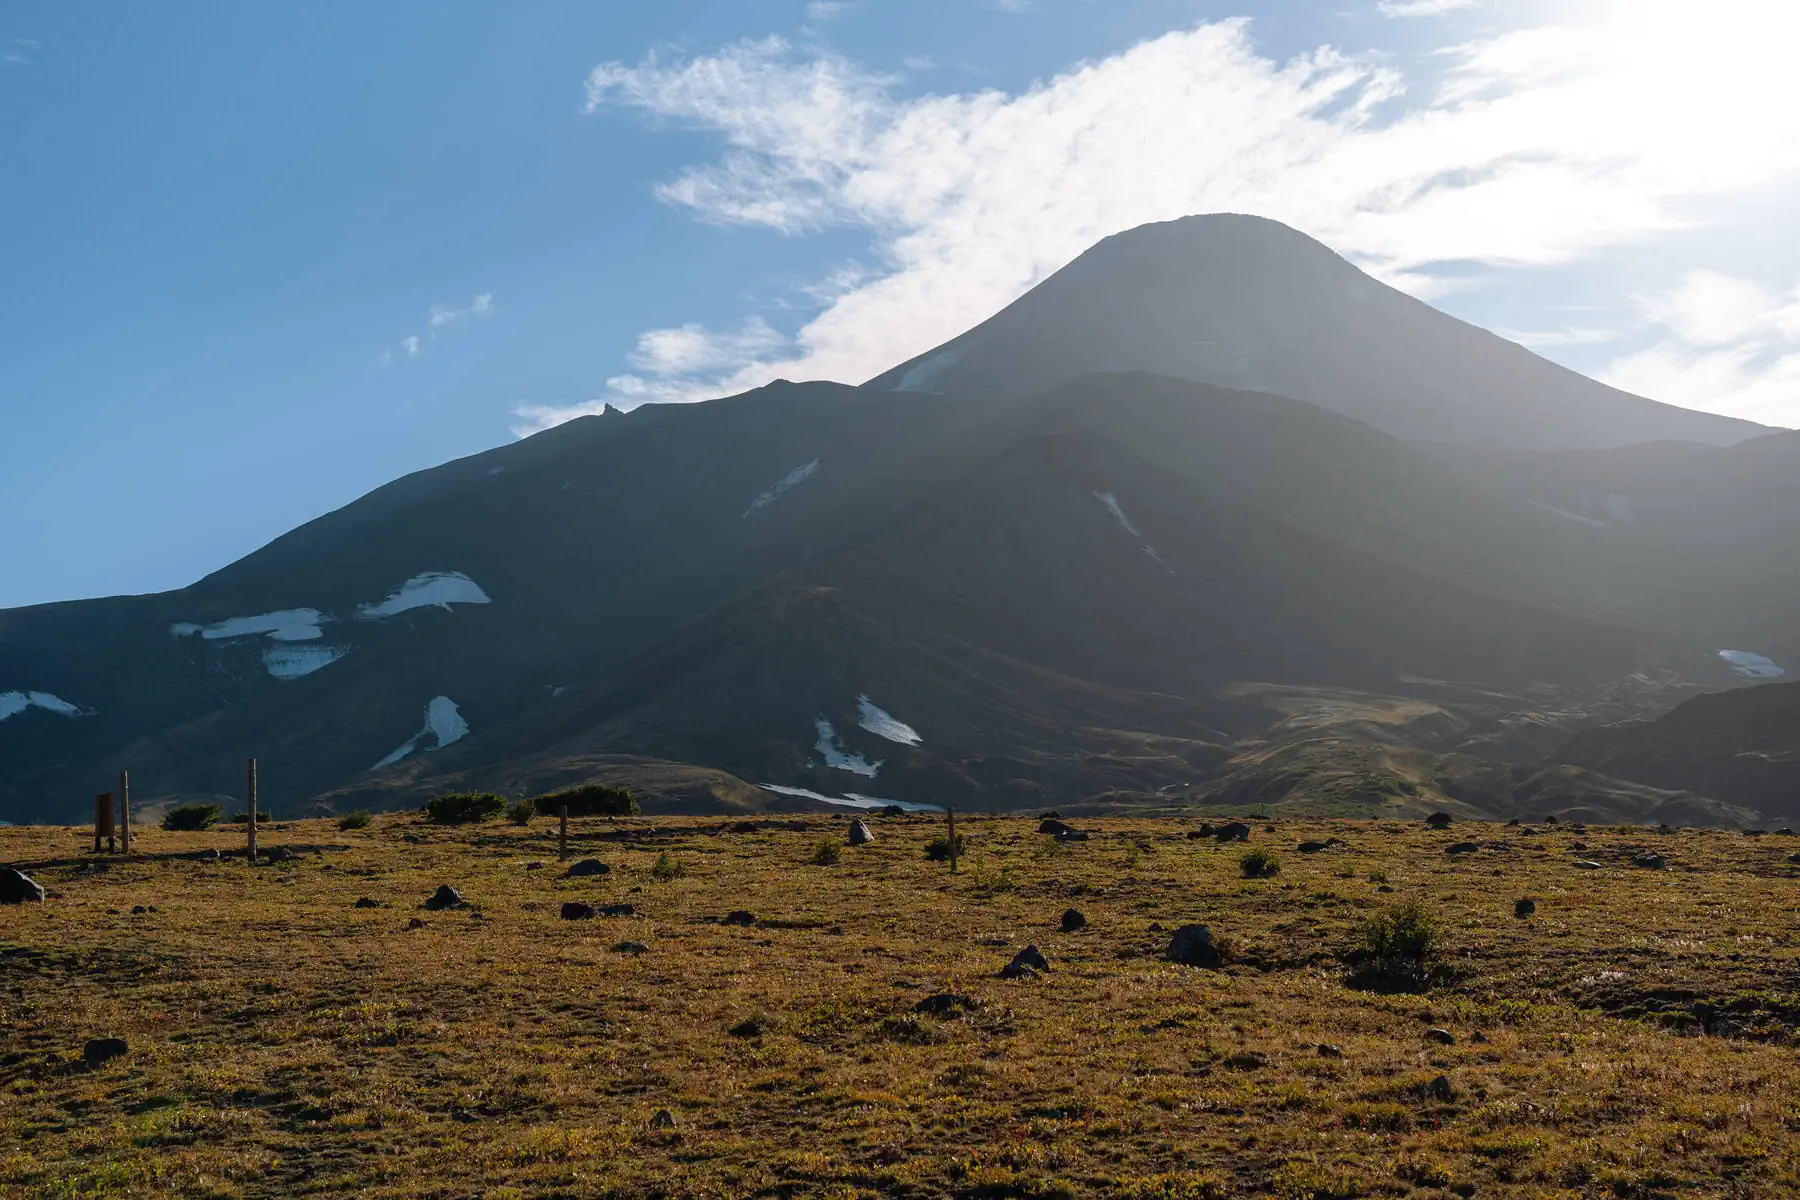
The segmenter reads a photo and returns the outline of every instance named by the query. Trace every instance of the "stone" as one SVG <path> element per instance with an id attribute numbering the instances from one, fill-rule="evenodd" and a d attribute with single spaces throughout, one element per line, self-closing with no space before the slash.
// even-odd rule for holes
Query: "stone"
<path id="1" fill-rule="evenodd" d="M 526 864 L 524 869 L 528 871 L 533 871 L 542 870 L 545 864 L 540 861 L 534 861 Z"/>
<path id="2" fill-rule="evenodd" d="M 427 922 L 418 917 L 412 917 L 407 924 L 408 929 L 418 929 L 427 927 Z"/>
<path id="3" fill-rule="evenodd" d="M 1559 823 L 1559 818 L 1553 814 L 1547 814 L 1543 819 L 1543 823 L 1554 825 Z"/>
<path id="4" fill-rule="evenodd" d="M 1666 869 L 1666 861 L 1658 854 L 1643 854 L 1636 856 L 1633 860 L 1634 865 L 1641 868 L 1653 870 L 1661 870 Z"/>
<path id="5" fill-rule="evenodd" d="M 849 844 L 855 846 L 868 845 L 877 839 L 865 821 L 858 819 L 851 823 L 847 837 Z"/>
<path id="6" fill-rule="evenodd" d="M 1384 894 L 1392 894 L 1395 890 L 1392 886 L 1384 884 L 1377 886 L 1377 892 Z"/>
<path id="7" fill-rule="evenodd" d="M 630 917 L 636 915 L 635 907 L 628 903 L 616 903 L 608 905 L 600 906 L 597 911 L 599 916 L 606 917 Z"/>
<path id="8" fill-rule="evenodd" d="M 1071 908 L 1064 911 L 1061 917 L 1060 927 L 1062 932 L 1069 933 L 1083 929 L 1087 924 L 1087 920 L 1081 911 Z"/>
<path id="9" fill-rule="evenodd" d="M 404 843 L 411 844 L 422 844 L 424 839 L 418 835 L 411 833 L 406 833 L 401 836 Z"/>
<path id="10" fill-rule="evenodd" d="M 914 1012 L 942 1019 L 949 1019 L 977 1011 L 982 1007 L 978 999 L 967 995 L 955 993 L 939 993 L 927 997 L 917 1002 L 913 1007 Z"/>
<path id="11" fill-rule="evenodd" d="M 1343 1057 L 1343 1051 L 1338 1045 L 1327 1043 L 1321 1043 L 1316 1046 L 1317 1053 L 1320 1057 L 1337 1059 Z"/>
<path id="12" fill-rule="evenodd" d="M 650 1128 L 658 1130 L 667 1130 L 676 1128 L 677 1124 L 675 1117 L 668 1109 L 661 1109 L 649 1121 Z"/>
<path id="13" fill-rule="evenodd" d="M 1070 826 L 1057 818 L 1047 818 L 1042 820 L 1038 828 L 1039 833 L 1060 837 L 1076 831 Z"/>
<path id="14" fill-rule="evenodd" d="M 1040 813 L 1040 819 L 1045 820 L 1060 819 L 1061 815 L 1059 811 L 1053 810 Z"/>
<path id="15" fill-rule="evenodd" d="M 113 1059 L 125 1056 L 129 1049 L 127 1042 L 120 1038 L 101 1038 L 87 1041 L 83 1048 L 83 1060 L 90 1069 L 96 1068 Z"/>
<path id="16" fill-rule="evenodd" d="M 457 890 L 447 884 L 440 886 L 424 904 L 425 909 L 435 911 L 466 907 L 467 901 Z"/>
<path id="17" fill-rule="evenodd" d="M 132 915 L 144 914 L 150 911 L 147 906 L 139 904 L 132 907 L 130 911 Z"/>
<path id="18" fill-rule="evenodd" d="M 891 817 L 903 817 L 907 815 L 907 810 L 897 805 L 884 806 L 880 811 L 882 816 Z"/>
<path id="19" fill-rule="evenodd" d="M 1572 864 L 1576 869 L 1589 870 L 1596 870 L 1602 868 L 1600 863 L 1588 860 L 1577 860 Z"/>
<path id="20" fill-rule="evenodd" d="M 1447 1076 L 1440 1075 L 1431 1080 L 1426 1087 L 1427 1096 L 1440 1102 L 1448 1103 L 1454 1098 L 1455 1092 Z"/>
<path id="21" fill-rule="evenodd" d="M 370 909 L 381 907 L 381 902 L 372 898 L 364 896 L 355 901 L 354 907 L 360 909 Z"/>
<path id="22" fill-rule="evenodd" d="M 1800 853 L 1796 853 L 1788 856 L 1787 861 L 1793 864 L 1800 864 Z"/>
<path id="23" fill-rule="evenodd" d="M 1180 927 L 1174 931 L 1164 956 L 1170 961 L 1183 965 L 1205 968 L 1216 968 L 1222 964 L 1222 957 L 1214 942 L 1209 927 L 1201 924 L 1188 924 Z"/>
<path id="24" fill-rule="evenodd" d="M 1784 826 L 1775 830 L 1774 833 L 1777 836 L 1795 836 L 1795 832 L 1792 828 Z"/>
<path id="25" fill-rule="evenodd" d="M 1426 825 L 1430 828 L 1439 830 L 1446 829 L 1454 822 L 1450 814 L 1440 811 L 1430 814 L 1425 820 Z"/>
<path id="26" fill-rule="evenodd" d="M 1050 971 L 1050 965 L 1046 957 L 1033 945 L 1029 945 L 1016 954 L 1006 967 L 1000 973 L 1002 978 L 1014 979 Z"/>
<path id="27" fill-rule="evenodd" d="M 1587 843 L 1577 840 L 1571 843 L 1571 849 L 1578 851 L 1584 851 L 1588 849 Z"/>
<path id="28" fill-rule="evenodd" d="M 293 861 L 299 857 L 295 852 L 285 846 L 274 846 L 264 852 L 264 860 L 271 864 Z"/>
<path id="29" fill-rule="evenodd" d="M 570 901 L 562 903 L 561 910 L 561 920 L 577 920 L 592 919 L 598 914 L 594 906 L 579 902 Z"/>
<path id="30" fill-rule="evenodd" d="M 1464 855 L 1478 852 L 1480 848 L 1479 844 L 1471 842 L 1459 842 L 1446 847 L 1446 853 L 1450 855 Z"/>
<path id="31" fill-rule="evenodd" d="M 46 894 L 44 888 L 29 876 L 11 867 L 0 866 L 0 903 L 14 904 L 43 902 Z"/>
<path id="32" fill-rule="evenodd" d="M 1424 1035 L 1425 1039 L 1434 1043 L 1447 1046 L 1455 1044 L 1456 1039 L 1453 1034 L 1442 1028 L 1434 1027 L 1426 1030 Z"/>
<path id="33" fill-rule="evenodd" d="M 1521 898 L 1515 901 L 1514 910 L 1515 917 L 1522 919 L 1532 916 L 1536 910 L 1535 900 L 1528 898 Z"/>
<path id="34" fill-rule="evenodd" d="M 757 919 L 753 914 L 746 910 L 734 910 L 726 915 L 723 923 L 730 926 L 750 926 L 755 924 Z"/>
<path id="35" fill-rule="evenodd" d="M 1217 827 L 1213 831 L 1213 836 L 1218 843 L 1222 844 L 1234 841 L 1249 842 L 1250 829 L 1248 825 L 1242 822 L 1231 822 Z"/>
<path id="36" fill-rule="evenodd" d="M 1297 851 L 1306 854 L 1311 854 L 1320 852 L 1328 848 L 1327 843 L 1320 841 L 1303 841 L 1298 844 Z"/>
<path id="37" fill-rule="evenodd" d="M 613 952 L 636 955 L 640 955 L 648 952 L 648 946 L 642 943 L 633 941 L 622 941 L 612 946 Z"/>
<path id="38" fill-rule="evenodd" d="M 581 860 L 571 865 L 567 872 L 567 877 L 584 877 L 605 875 L 611 873 L 611 866 L 597 859 L 590 858 Z"/>

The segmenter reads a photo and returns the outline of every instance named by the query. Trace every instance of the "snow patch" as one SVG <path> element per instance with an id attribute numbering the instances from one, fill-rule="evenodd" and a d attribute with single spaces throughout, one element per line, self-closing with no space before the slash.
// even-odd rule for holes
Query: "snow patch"
<path id="1" fill-rule="evenodd" d="M 917 746 L 921 744 L 922 738 L 913 728 L 903 723 L 873 703 L 867 694 L 859 696 L 859 723 L 860 727 L 885 739 L 902 745 Z"/>
<path id="2" fill-rule="evenodd" d="M 0 691 L 0 722 L 34 707 L 67 717 L 82 716 L 83 710 L 78 706 L 70 703 L 50 693 L 42 691 Z"/>
<path id="3" fill-rule="evenodd" d="M 470 732 L 467 722 L 460 714 L 456 703 L 446 696 L 437 696 L 425 706 L 423 727 L 417 734 L 378 762 L 370 769 L 378 769 L 398 762 L 419 750 L 429 751 L 440 749 L 462 739 Z"/>
<path id="4" fill-rule="evenodd" d="M 468 576 L 458 571 L 421 573 L 408 580 L 379 603 L 360 605 L 357 610 L 358 620 L 378 620 L 417 608 L 434 606 L 449 612 L 452 604 L 488 604 L 492 599 Z"/>
<path id="5" fill-rule="evenodd" d="M 1736 673 L 1744 678 L 1772 679 L 1784 676 L 1787 672 L 1765 656 L 1751 652 L 1738 650 L 1720 650 L 1717 656 L 1727 662 Z"/>
<path id="6" fill-rule="evenodd" d="M 769 488 L 757 496 L 741 516 L 741 519 L 750 517 L 768 506 L 786 492 L 812 476 L 819 468 L 820 460 L 816 458 L 795 468 Z"/>
<path id="7" fill-rule="evenodd" d="M 270 646 L 263 653 L 263 662 L 268 673 L 276 679 L 289 680 L 303 677 L 332 664 L 351 652 L 349 647 L 318 646 Z"/>
<path id="8" fill-rule="evenodd" d="M 1526 501 L 1531 505 L 1567 519 L 1585 524 L 1592 527 L 1601 528 L 1607 527 L 1605 522 L 1537 501 Z"/>
<path id="9" fill-rule="evenodd" d="M 187 637 L 197 634 L 206 640 L 229 640 L 249 636 L 266 636 L 273 641 L 288 642 L 317 640 L 323 636 L 320 626 L 331 618 L 314 608 L 298 608 L 245 617 L 234 617 L 206 626 L 193 623 L 177 623 L 170 626 L 170 633 L 176 637 Z"/>
<path id="10" fill-rule="evenodd" d="M 1092 493 L 1112 514 L 1119 522 L 1133 537 L 1142 538 L 1142 534 L 1129 519 L 1123 511 L 1114 493 L 1109 492 L 1103 493 L 1097 491 Z"/>
<path id="11" fill-rule="evenodd" d="M 937 394 L 927 385 L 949 367 L 955 365 L 963 356 L 964 348 L 958 347 L 944 350 L 922 361 L 906 371 L 893 390 L 899 392 L 929 393 Z"/>
<path id="12" fill-rule="evenodd" d="M 496 476 L 503 473 L 506 468 L 502 465 L 495 465 L 486 469 L 486 475 L 490 476 Z"/>
<path id="13" fill-rule="evenodd" d="M 873 779 L 882 764 L 879 760 L 871 764 L 863 755 L 847 753 L 839 743 L 837 733 L 829 720 L 821 716 L 814 721 L 818 737 L 814 747 L 826 766 L 843 770 Z"/>
<path id="14" fill-rule="evenodd" d="M 851 793 L 841 797 L 828 796 L 808 789 L 776 784 L 763 783 L 756 786 L 774 793 L 804 798 L 839 806 L 857 809 L 877 809 L 891 806 L 914 812 L 933 812 L 942 811 L 941 807 L 921 803 L 891 800 Z"/>

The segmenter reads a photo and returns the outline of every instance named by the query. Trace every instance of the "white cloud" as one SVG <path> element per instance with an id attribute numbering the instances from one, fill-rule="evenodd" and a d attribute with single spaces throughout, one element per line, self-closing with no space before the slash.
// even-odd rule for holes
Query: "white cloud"
<path id="1" fill-rule="evenodd" d="M 1477 0 L 1379 0 L 1377 10 L 1381 15 L 1392 18 L 1406 18 L 1436 16 L 1474 7 Z"/>
<path id="2" fill-rule="evenodd" d="M 1601 375 L 1602 380 L 1627 390 L 1653 392 L 1664 400 L 1694 408 L 1778 424 L 1800 422 L 1800 285 L 1784 296 L 1753 281 L 1705 269 L 1686 273 L 1675 287 L 1642 300 L 1645 316 L 1661 329 L 1661 338 L 1647 348 L 1613 361 Z"/>
<path id="3" fill-rule="evenodd" d="M 806 19 L 813 21 L 821 21 L 833 19 L 847 11 L 854 6 L 847 0 L 812 0 L 806 5 L 805 12 Z"/>
<path id="4" fill-rule="evenodd" d="M 420 351 L 420 338 L 415 335 L 401 339 L 400 344 L 405 351 L 408 357 L 416 357 Z"/>
<path id="5" fill-rule="evenodd" d="M 428 324 L 434 328 L 444 326 L 464 317 L 484 318 L 492 314 L 494 309 L 492 293 L 483 293 L 473 297 L 468 307 L 463 309 L 452 309 L 434 305 L 430 310 L 427 317 Z"/>
<path id="6" fill-rule="evenodd" d="M 1788 47 L 1800 40 L 1800 5 L 1714 0 L 1701 21 L 1683 0 L 1595 0 L 1563 23 L 1512 29 L 1429 56 L 1441 79 L 1406 94 L 1407 78 L 1391 65 L 1322 48 L 1281 63 L 1258 54 L 1243 19 L 1169 33 L 1017 92 L 901 96 L 899 79 L 872 73 L 825 49 L 799 50 L 777 39 L 739 43 L 691 60 L 602 64 L 587 79 L 588 111 L 621 106 L 718 136 L 723 153 L 662 185 L 658 196 L 710 223 L 761 226 L 796 235 L 834 226 L 866 230 L 875 267 L 858 281 L 826 289 L 820 310 L 784 345 L 766 330 L 749 339 L 700 333 L 707 355 L 656 357 L 640 343 L 635 372 L 608 385 L 620 403 L 727 394 L 783 377 L 863 380 L 978 323 L 1102 237 L 1142 223 L 1207 211 L 1255 211 L 1310 232 L 1387 280 L 1426 294 L 1437 263 L 1546 268 L 1692 225 L 1699 200 L 1764 184 L 1800 168 L 1800 74 L 1791 70 Z"/>

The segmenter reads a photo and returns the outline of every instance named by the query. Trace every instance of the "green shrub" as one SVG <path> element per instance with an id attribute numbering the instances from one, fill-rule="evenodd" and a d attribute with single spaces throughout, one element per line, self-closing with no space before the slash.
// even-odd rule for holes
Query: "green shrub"
<path id="1" fill-rule="evenodd" d="M 506 808 L 506 803 L 500 796 L 490 793 L 448 793 L 431 799 L 425 807 L 427 819 L 430 823 L 442 825 L 456 825 L 480 822 L 498 817 Z"/>
<path id="2" fill-rule="evenodd" d="M 666 852 L 662 852 L 651 869 L 651 874 L 654 879 L 665 882 L 681 877 L 685 872 L 683 865 L 676 859 Z"/>
<path id="3" fill-rule="evenodd" d="M 237 811 L 231 815 L 227 823 L 238 824 L 248 824 L 250 820 L 250 814 L 246 811 Z M 257 825 L 268 823 L 272 819 L 269 813 L 262 811 L 257 814 Z"/>
<path id="4" fill-rule="evenodd" d="M 1425 990 L 1439 973 L 1440 925 L 1433 913 L 1418 901 L 1406 901 L 1386 908 L 1362 921 L 1353 931 L 1351 944 L 1344 957 L 1352 968 L 1352 981 L 1361 986 L 1392 990 Z"/>
<path id="5" fill-rule="evenodd" d="M 372 817 L 370 813 L 364 810 L 358 810 L 341 816 L 338 821 L 338 829 L 345 831 L 357 830 L 368 827 L 372 821 Z"/>
<path id="6" fill-rule="evenodd" d="M 1245 852 L 1239 859 L 1240 869 L 1244 877 L 1252 879 L 1269 878 L 1279 874 L 1281 867 L 1280 858 L 1266 849 L 1256 848 Z"/>
<path id="7" fill-rule="evenodd" d="M 506 811 L 508 819 L 515 825 L 528 826 L 538 810 L 532 800 L 521 800 L 515 802 L 508 807 Z"/>
<path id="8" fill-rule="evenodd" d="M 563 805 L 568 805 L 569 816 L 623 816 L 636 815 L 641 811 L 638 801 L 629 790 L 597 784 L 588 784 L 538 796 L 532 801 L 538 813 L 548 816 L 558 816 Z"/>
<path id="9" fill-rule="evenodd" d="M 170 809 L 165 815 L 162 822 L 162 828 L 171 831 L 196 831 L 208 829 L 218 821 L 220 813 L 219 805 L 213 804 L 189 804 Z"/>
<path id="10" fill-rule="evenodd" d="M 948 861 L 952 855 L 951 839 L 947 836 L 940 836 L 927 843 L 924 851 L 927 858 L 935 862 Z M 965 835 L 957 834 L 955 838 L 955 853 L 958 858 L 965 856 L 967 851 L 967 840 Z"/>
<path id="11" fill-rule="evenodd" d="M 841 845 L 835 838 L 822 838 L 816 843 L 808 860 L 811 865 L 824 866 L 836 865 L 841 859 Z"/>

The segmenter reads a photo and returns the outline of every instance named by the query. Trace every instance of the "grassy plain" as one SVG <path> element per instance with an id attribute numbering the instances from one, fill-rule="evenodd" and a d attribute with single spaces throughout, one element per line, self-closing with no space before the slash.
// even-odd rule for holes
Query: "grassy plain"
<path id="1" fill-rule="evenodd" d="M 1705 832 L 1458 824 L 1442 834 L 1410 822 L 1286 821 L 1251 838 L 1281 857 L 1273 878 L 1244 879 L 1237 847 L 1186 838 L 1188 821 L 1091 820 L 1092 841 L 1059 845 L 1022 818 L 959 819 L 971 847 L 956 877 L 921 851 L 942 826 L 926 817 L 872 819 L 878 840 L 814 865 L 821 839 L 843 840 L 846 819 L 576 821 L 578 852 L 610 864 L 608 876 L 566 879 L 550 822 L 437 829 L 405 813 L 351 832 L 314 820 L 264 831 L 262 845 L 319 847 L 270 866 L 161 856 L 242 845 L 242 829 L 138 835 L 145 859 L 88 869 L 80 830 L 0 828 L 0 860 L 25 865 L 53 893 L 47 903 L 0 909 L 0 1195 L 11 1197 L 1051 1197 L 1770 1197 L 1800 1195 L 1800 1067 L 1795 1058 L 1800 839 Z M 1421 995 L 1347 987 L 1341 955 L 1357 922 L 1396 900 L 1420 900 L 1439 918 L 1450 981 Z M 1163 961 L 1171 929 L 1198 920 L 1231 944 L 1237 961 L 1219 971 Z M 996 972 L 1029 942 L 1051 959 L 1047 975 L 1003 981 Z M 90 1069 L 80 1053 L 93 1037 L 125 1037 L 130 1053 Z M 561 920 L 569 901 L 634 905 L 636 916 Z M 921 999 L 949 991 L 977 1002 L 939 1017 L 914 1011 Z M 431 913 L 420 904 L 446 882 L 474 907 Z M 1300 855 L 1296 843 L 1331 837 L 1348 847 Z M 1078 933 L 1057 928 L 1071 905 L 1089 921 Z M 1667 859 L 1665 871 L 1631 865 L 1647 849 Z"/>

